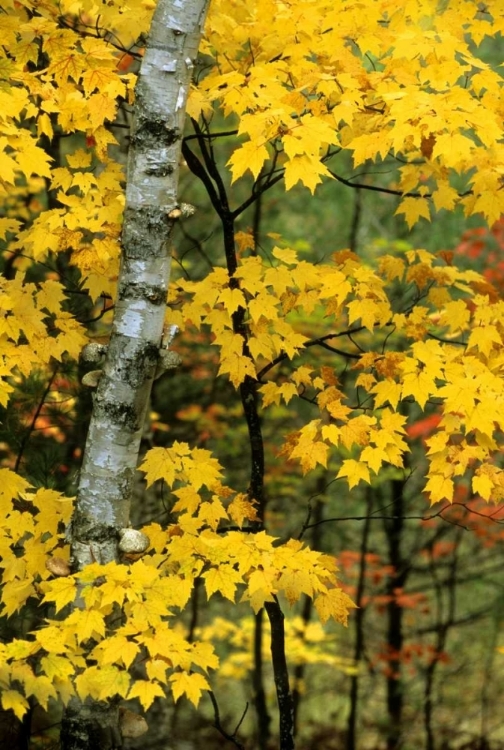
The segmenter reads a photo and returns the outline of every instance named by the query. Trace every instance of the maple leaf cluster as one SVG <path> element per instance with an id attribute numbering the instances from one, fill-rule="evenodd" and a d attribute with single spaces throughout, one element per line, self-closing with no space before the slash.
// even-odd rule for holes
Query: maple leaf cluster
<path id="1" fill-rule="evenodd" d="M 351 489 L 361 481 L 368 482 L 386 465 L 404 468 L 404 456 L 409 450 L 406 440 L 407 417 L 402 414 L 403 405 L 416 403 L 422 411 L 430 404 L 441 412 L 435 434 L 427 440 L 429 468 L 426 489 L 432 502 L 453 498 L 455 479 L 471 473 L 473 490 L 486 500 L 504 497 L 504 474 L 495 459 L 499 453 L 503 416 L 499 408 L 504 388 L 499 372 L 503 339 L 503 303 L 477 291 L 488 291 L 488 284 L 475 271 L 461 271 L 424 250 L 407 250 L 402 257 L 383 255 L 375 272 L 351 253 L 336 253 L 332 263 L 313 264 L 298 259 L 294 250 L 274 248 L 267 264 L 257 257 L 244 257 L 231 281 L 225 270 L 217 268 L 199 282 L 180 280 L 176 289 L 186 292 L 186 300 L 169 318 L 181 326 L 210 327 L 214 346 L 219 346 L 220 375 L 226 375 L 237 388 L 248 375 L 258 380 L 265 408 L 310 392 L 320 409 L 321 417 L 307 423 L 299 432 L 288 437 L 281 454 L 299 461 L 305 473 L 318 465 L 326 467 L 336 448 L 341 459 L 337 477 L 346 478 Z M 292 366 L 290 377 L 279 383 L 267 377 L 273 363 L 303 356 L 314 346 L 329 348 L 344 362 L 346 358 L 357 372 L 353 388 L 341 390 L 334 367 Z M 322 312 L 325 322 L 323 335 L 312 340 L 302 333 L 302 320 Z M 242 336 L 233 330 L 233 313 L 239 308 L 244 309 L 248 332 L 246 350 Z M 402 286 L 403 309 L 394 309 L 391 300 L 397 283 Z"/>
<path id="2" fill-rule="evenodd" d="M 338 149 L 351 151 L 355 167 L 369 161 L 381 161 L 391 154 L 405 163 L 399 169 L 397 188 L 404 195 L 396 212 L 404 214 L 409 225 L 431 216 L 430 195 L 436 211 L 462 204 L 466 214 L 482 213 L 490 223 L 499 219 L 504 207 L 501 186 L 503 158 L 501 116 L 496 105 L 502 93 L 503 77 L 474 52 L 484 38 L 504 31 L 502 14 L 477 8 L 470 0 L 433 7 L 420 0 L 404 3 L 399 0 L 375 0 L 345 3 L 343 7 L 328 0 L 299 0 L 292 6 L 272 0 L 251 3 L 246 0 L 216 0 L 211 6 L 203 52 L 214 57 L 215 65 L 194 91 L 188 110 L 192 117 L 209 113 L 216 102 L 226 115 L 239 116 L 238 134 L 247 140 L 234 150 L 229 162 L 234 181 L 250 170 L 254 177 L 282 166 L 287 190 L 300 181 L 313 192 L 323 178 L 332 176 L 327 161 Z M 451 171 L 466 175 L 464 190 L 456 189 L 449 177 Z"/>
<path id="3" fill-rule="evenodd" d="M 60 523 L 68 524 L 73 507 L 70 501 L 51 489 L 32 492 L 28 484 L 8 469 L 2 469 L 2 532 L 1 552 L 4 584 L 1 599 L 3 616 L 19 611 L 29 599 L 54 603 L 56 618 L 50 618 L 27 638 L 1 645 L 2 661 L 0 680 L 2 705 L 21 717 L 28 708 L 27 697 L 34 696 L 45 708 L 50 697 L 67 703 L 72 695 L 99 700 L 113 697 L 138 698 L 145 710 L 168 684 L 176 701 L 183 693 L 197 706 L 202 690 L 211 689 L 204 673 L 220 664 L 210 641 L 190 642 L 170 619 L 187 605 L 196 578 L 202 577 L 208 598 L 217 592 L 234 603 L 238 591 L 256 612 L 281 592 L 292 605 L 305 593 L 313 598 L 322 623 L 332 618 L 346 625 L 349 610 L 355 605 L 337 584 L 335 558 L 310 550 L 297 540 L 277 547 L 277 539 L 264 532 L 226 531 L 226 526 L 242 527 L 244 520 L 256 521 L 254 504 L 220 484 L 221 467 L 208 451 L 176 443 L 169 449 L 152 449 L 142 465 L 150 483 L 159 479 L 178 486 L 173 493 L 178 499 L 172 510 L 178 521 L 164 529 L 155 522 L 143 530 L 151 540 L 151 553 L 132 563 L 89 564 L 83 571 L 51 578 L 55 565 L 45 565 L 48 559 L 68 560 L 69 549 L 58 530 Z M 129 670 L 132 664 L 143 652 L 144 677 L 133 678 Z M 109 617 L 118 606 L 123 614 L 122 624 L 112 628 Z M 36 675 L 30 662 L 36 656 L 41 669 Z M 205 486 L 210 494 L 206 499 L 203 493 Z"/>

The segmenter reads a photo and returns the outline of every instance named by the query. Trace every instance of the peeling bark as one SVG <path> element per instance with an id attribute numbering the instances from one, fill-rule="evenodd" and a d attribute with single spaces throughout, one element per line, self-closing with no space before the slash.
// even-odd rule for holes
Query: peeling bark
<path id="1" fill-rule="evenodd" d="M 159 361 L 170 269 L 170 236 L 178 215 L 178 185 L 180 154 L 187 96 L 209 0 L 158 0 L 136 88 L 134 122 L 128 159 L 125 215 L 122 242 L 123 249 L 114 322 L 102 374 L 93 399 L 93 408 L 70 535 L 74 571 L 94 561 L 104 563 L 118 559 L 119 530 L 129 525 L 130 506 L 142 432 L 154 375 Z M 103 704 L 93 703 L 83 706 L 75 702 L 67 709 L 62 728 L 62 746 L 64 750 L 105 750 L 119 746 L 115 708 L 105 709 Z M 111 728 L 102 739 L 96 735 L 97 725 Z"/>

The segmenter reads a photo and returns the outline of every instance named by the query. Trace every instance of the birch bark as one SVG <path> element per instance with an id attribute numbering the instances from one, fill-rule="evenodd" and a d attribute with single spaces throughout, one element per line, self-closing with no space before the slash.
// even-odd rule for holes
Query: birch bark
<path id="1" fill-rule="evenodd" d="M 95 561 L 105 563 L 117 559 L 120 530 L 128 526 L 133 485 L 143 427 L 156 368 L 159 362 L 170 270 L 170 236 L 177 217 L 179 165 L 187 96 L 209 0 L 158 0 L 135 91 L 134 121 L 128 158 L 125 214 L 122 241 L 123 249 L 114 322 L 102 374 L 95 395 L 70 536 L 74 570 L 78 570 Z M 84 705 L 74 701 L 68 708 L 63 721 L 61 739 L 63 750 L 106 750 L 122 745 L 117 726 L 117 710 L 95 703 Z"/>

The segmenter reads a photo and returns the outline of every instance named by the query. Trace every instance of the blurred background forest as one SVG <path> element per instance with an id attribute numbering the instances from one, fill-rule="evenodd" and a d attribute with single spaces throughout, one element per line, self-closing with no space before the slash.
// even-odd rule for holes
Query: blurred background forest
<path id="1" fill-rule="evenodd" d="M 339 458 L 334 455 L 327 469 L 303 476 L 299 466 L 278 455 L 284 439 L 316 414 L 312 398 L 301 389 L 289 403 L 270 407 L 261 417 L 266 450 L 267 525 L 270 533 L 302 539 L 316 549 L 337 556 L 344 588 L 358 605 L 346 629 L 331 624 L 324 629 L 312 613 L 309 599 L 290 611 L 286 602 L 288 655 L 295 698 L 297 747 L 329 750 L 436 749 L 497 750 L 504 747 L 504 717 L 500 700 L 504 685 L 503 582 L 504 508 L 480 501 L 462 481 L 457 489 L 457 501 L 430 506 L 421 491 L 426 440 L 440 419 L 434 404 L 420 418 L 411 413 L 408 432 L 411 451 L 407 473 L 389 467 L 370 487 L 359 486 L 350 492 L 334 477 Z M 311 200 L 305 188 L 296 187 L 286 194 L 280 185 L 274 186 L 240 216 L 236 241 L 245 254 L 256 253 L 267 258 L 274 245 L 285 241 L 303 258 L 321 261 L 347 248 L 373 265 L 382 253 L 400 255 L 413 246 L 441 253 L 448 262 L 479 270 L 494 287 L 490 294 L 504 295 L 504 218 L 488 230 L 478 218 L 467 219 L 461 211 L 442 211 L 432 223 L 422 221 L 410 232 L 402 217 L 394 217 L 398 197 L 365 187 L 379 185 L 393 189 L 396 164 L 393 159 L 355 174 L 350 161 L 337 155 L 337 172 L 362 188 L 325 180 Z M 157 382 L 152 400 L 152 423 L 145 435 L 144 448 L 180 440 L 212 450 L 226 468 L 228 484 L 246 488 L 249 470 L 249 440 L 238 394 L 226 379 L 217 376 L 218 360 L 209 336 L 189 330 L 178 334 L 172 347 L 182 355 L 183 365 Z M 91 393 L 80 386 L 81 370 L 72 362 L 16 383 L 16 396 L 0 414 L 0 465 L 19 470 L 34 484 L 74 493 L 91 407 Z M 223 668 L 212 678 L 222 724 L 231 732 L 243 716 L 239 733 L 248 748 L 275 748 L 274 739 L 258 738 L 255 702 L 263 689 L 272 734 L 276 726 L 274 691 L 266 637 L 257 638 L 268 623 L 238 608 L 214 598 L 207 604 L 204 592 L 196 587 L 191 605 L 180 624 L 187 634 L 217 642 Z M 185 166 L 182 176 L 180 198 L 197 207 L 196 217 L 180 222 L 173 252 L 173 304 L 177 304 L 177 279 L 199 279 L 216 265 L 224 265 L 221 224 L 210 205 L 204 187 Z M 128 746 L 185 750 L 228 746 L 213 728 L 214 711 L 206 697 L 197 712 L 184 701 L 175 706 L 156 703 L 147 717 L 150 733 Z M 62 254 L 27 269 L 28 279 L 64 278 L 71 312 L 90 326 L 95 337 L 107 336 L 112 311 L 110 299 L 92 306 L 76 273 Z M 137 527 L 170 521 L 170 495 L 162 485 L 146 490 L 140 482 L 132 522 Z M 27 220 L 52 200 L 42 181 L 13 191 L 1 214 L 23 210 Z M 36 711 L 31 715 L 28 748 L 57 747 L 58 715 Z M 305 350 L 302 364 L 324 363 L 337 370 L 342 390 L 350 389 L 357 373 L 335 353 Z M 233 135 L 214 143 L 215 157 L 235 205 L 247 199 L 251 190 L 246 178 L 231 188 L 225 170 Z M 2 637 L 33 630 L 41 608 L 21 620 L 15 617 L 0 623 Z M 22 254 L 2 254 L 3 273 L 8 279 L 24 263 Z M 298 320 L 304 335 L 319 335 L 323 320 Z M 51 153 L 60 163 L 69 144 L 53 140 Z M 290 370 L 288 359 L 275 370 L 275 381 L 287 380 Z M 5 748 L 13 730 L 4 714 L 1 734 Z M 495 62 L 498 50 L 489 46 L 488 59 Z M 211 130 L 229 128 L 215 118 Z"/>

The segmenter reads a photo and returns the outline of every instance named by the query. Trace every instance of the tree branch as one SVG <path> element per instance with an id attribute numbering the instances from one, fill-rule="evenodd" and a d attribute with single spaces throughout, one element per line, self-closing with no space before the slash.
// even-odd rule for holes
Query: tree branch
<path id="1" fill-rule="evenodd" d="M 247 703 L 242 716 L 235 729 L 233 734 L 229 734 L 223 727 L 221 721 L 219 707 L 215 695 L 213 691 L 208 691 L 208 695 L 212 703 L 214 711 L 214 726 L 223 737 L 233 743 L 234 746 L 240 750 L 245 750 L 245 746 L 241 742 L 236 739 L 236 735 L 247 712 L 248 708 L 248 703 Z"/>

